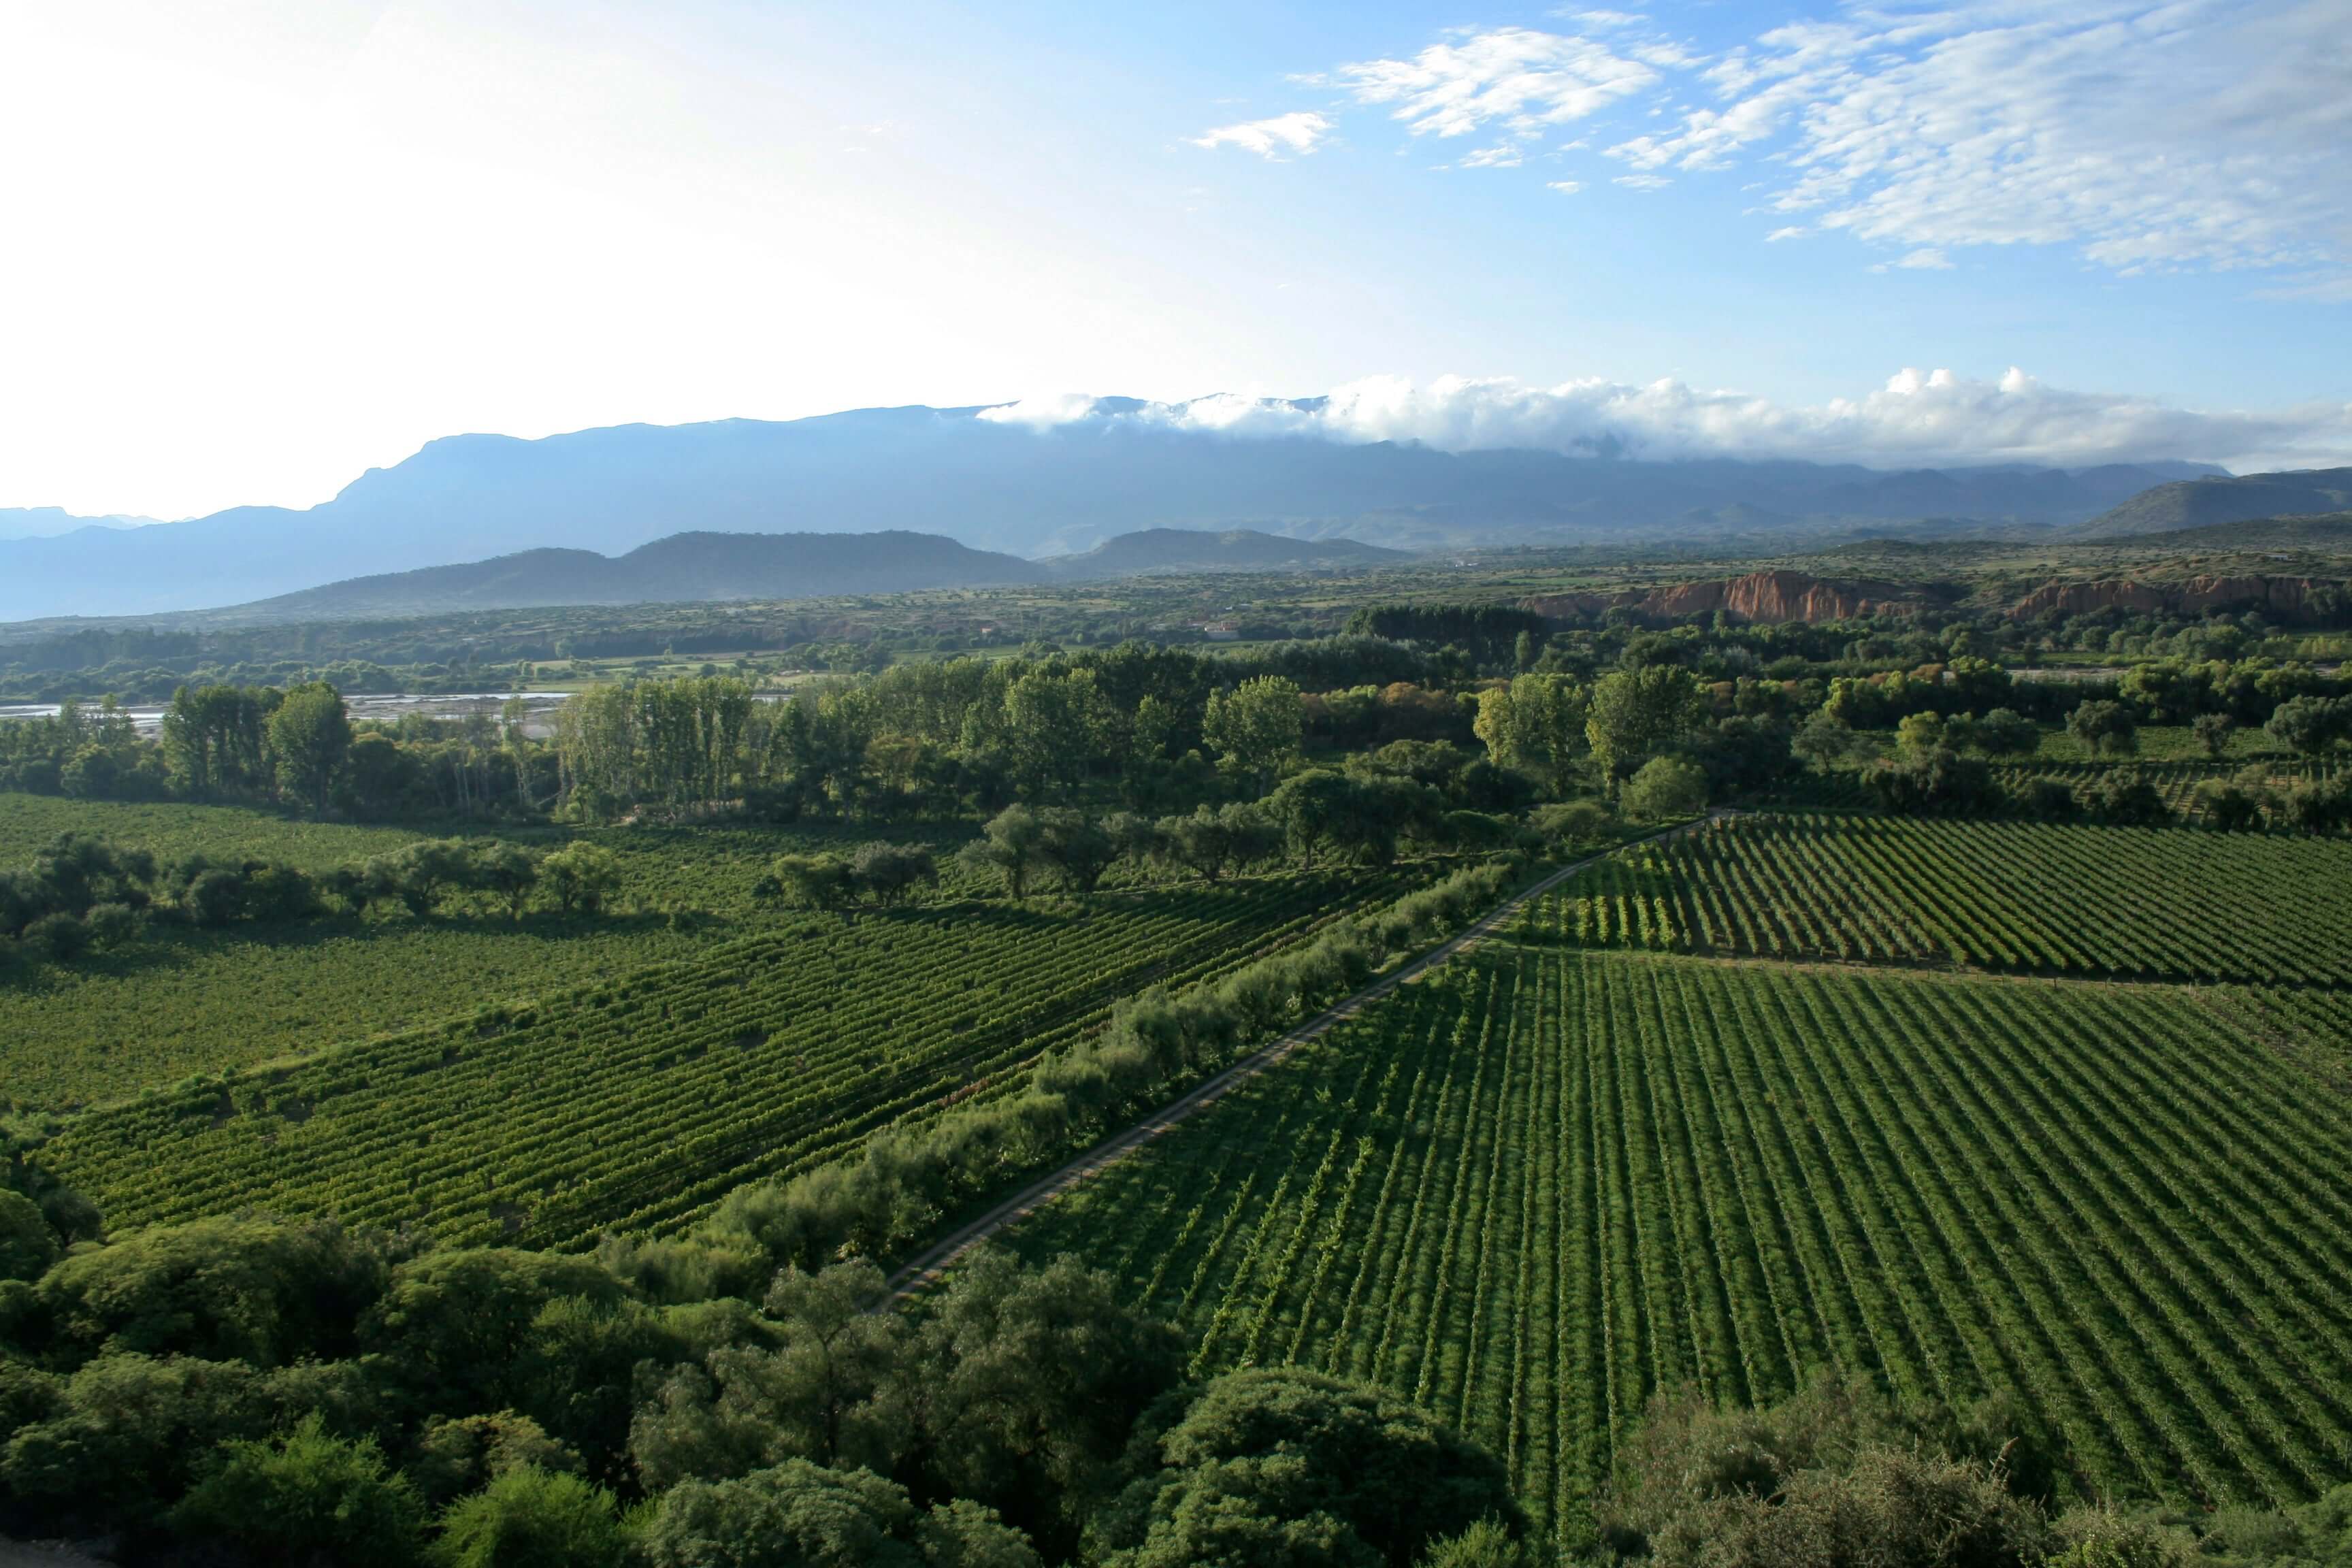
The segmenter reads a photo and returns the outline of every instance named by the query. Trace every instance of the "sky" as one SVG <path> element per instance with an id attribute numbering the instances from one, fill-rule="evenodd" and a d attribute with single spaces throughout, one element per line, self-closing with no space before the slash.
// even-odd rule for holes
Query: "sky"
<path id="1" fill-rule="evenodd" d="M 2352 460 L 2352 38 L 2341 0 L 1948 0 L 1933 6 L 1745 0 L 1602 9 L 1403 5 L 756 4 L 742 0 L 0 0 L 0 504 L 178 518 L 242 502 L 307 506 L 441 435 L 815 414 L 872 405 L 1014 404 L 1003 416 L 1040 423 L 1083 416 L 1090 394 L 1158 399 L 1147 415 L 1244 436 L 1269 428 L 1462 446 L 1622 444 L 1637 454 L 1820 457 L 1884 465 L 2185 458 L 2251 470 Z M 1319 412 L 1275 417 L 1251 400 L 1328 395 Z"/>

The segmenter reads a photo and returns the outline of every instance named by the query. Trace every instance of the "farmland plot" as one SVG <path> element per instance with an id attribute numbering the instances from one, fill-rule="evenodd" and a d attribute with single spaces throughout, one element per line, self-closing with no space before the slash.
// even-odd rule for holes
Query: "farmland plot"
<path id="1" fill-rule="evenodd" d="M 572 1246 L 609 1228 L 676 1226 L 743 1180 L 793 1173 L 840 1151 L 873 1128 L 1018 1081 L 1008 1069 L 1100 1021 L 1113 1000 L 1156 980 L 1179 982 L 1217 973 L 1300 935 L 1361 900 L 1395 896 L 1397 878 L 1296 877 L 1102 901 L 1089 912 L 952 905 L 842 923 L 822 917 L 600 985 L 144 1099 L 79 1118 L 47 1148 L 51 1167 L 98 1201 L 114 1226 L 175 1221 L 250 1206 L 378 1224 L 420 1223 L 454 1240 Z"/>
<path id="2" fill-rule="evenodd" d="M 1576 1518 L 1652 1393 L 1692 1384 L 1724 1401 L 1772 1401 L 1826 1366 L 1870 1373 L 1906 1395 L 1964 1401 L 2000 1386 L 2021 1392 L 2063 1428 L 2093 1484 L 2179 1499 L 2286 1501 L 2352 1476 L 2352 1136 L 2315 1081 L 2183 987 L 2071 984 L 1588 952 L 1551 942 L 1498 942 L 1370 1010 L 1012 1232 L 1024 1255 L 1077 1252 L 1195 1334 L 1202 1370 L 1288 1362 L 1381 1382 L 1495 1448 L 1540 1518 Z M 1568 899 L 1538 918 L 1554 934 L 1571 911 Z"/>

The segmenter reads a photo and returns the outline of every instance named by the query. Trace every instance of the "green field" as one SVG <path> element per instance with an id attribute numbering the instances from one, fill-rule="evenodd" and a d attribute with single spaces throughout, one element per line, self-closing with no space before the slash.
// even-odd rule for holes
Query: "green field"
<path id="1" fill-rule="evenodd" d="M 1197 1334 L 1202 1368 L 1289 1362 L 1383 1382 L 1505 1455 L 1533 1510 L 1560 1522 L 1577 1518 L 1649 1394 L 1690 1384 L 1722 1400 L 1774 1400 L 1828 1365 L 1880 1373 L 1898 1393 L 1960 1401 L 1997 1386 L 2020 1389 L 2062 1425 L 2093 1485 L 2186 1500 L 2298 1500 L 2352 1470 L 2352 1137 L 2305 1078 L 2184 988 L 1964 978 L 1583 952 L 1542 941 L 1498 942 L 1338 1031 L 1012 1233 L 1030 1257 L 1076 1251 Z"/>
<path id="2" fill-rule="evenodd" d="M 118 1226 L 181 1219 L 256 1206 L 378 1224 L 419 1223 L 454 1239 L 573 1245 L 611 1227 L 674 1226 L 742 1181 L 797 1171 L 842 1150 L 873 1128 L 1015 1081 L 1007 1069 L 1098 1023 L 1113 1001 L 1150 983 L 1212 975 L 1310 930 L 1340 909 L 1397 893 L 1402 879 L 1326 875 L 1169 889 L 1143 899 L 1107 895 L 1087 910 L 956 904 L 857 918 L 808 917 L 739 942 L 701 942 L 692 960 L 636 970 L 617 983 L 562 993 L 214 1084 L 158 1094 L 78 1119 L 46 1152 L 60 1176 L 91 1194 Z"/>
<path id="3" fill-rule="evenodd" d="M 621 875 L 608 914 L 568 920 L 540 910 L 517 922 L 494 909 L 419 921 L 394 910 L 284 926 L 208 929 L 156 926 L 132 948 L 23 973 L 0 987 L 0 1091 L 17 1105 L 58 1110 L 110 1101 L 193 1075 L 261 1063 L 423 1026 L 626 974 L 646 965 L 690 961 L 716 943 L 782 928 L 795 917 L 755 901 L 751 887 L 781 852 L 841 847 L 878 835 L 839 828 L 699 826 L 593 830 L 537 829 L 503 835 L 543 849 L 585 836 L 613 851 Z M 167 859 L 192 854 L 278 860 L 318 873 L 432 835 L 406 829 L 297 822 L 250 807 L 81 802 L 0 792 L 0 867 L 23 863 L 61 832 L 92 832 Z M 916 833 L 942 854 L 946 894 L 980 890 L 944 857 L 967 829 Z M 1122 865 L 1106 885 L 1135 875 Z"/>
<path id="4" fill-rule="evenodd" d="M 1946 822 L 1825 814 L 1748 816 L 1717 822 L 1700 833 L 1611 859 L 1577 880 L 1564 913 L 1564 936 L 1580 945 L 1767 956 L 1950 963 L 1990 970 L 2109 976 L 2330 984 L 2352 982 L 2352 902 L 2341 896 L 2352 876 L 2352 843 L 2337 839 L 2031 823 Z"/>

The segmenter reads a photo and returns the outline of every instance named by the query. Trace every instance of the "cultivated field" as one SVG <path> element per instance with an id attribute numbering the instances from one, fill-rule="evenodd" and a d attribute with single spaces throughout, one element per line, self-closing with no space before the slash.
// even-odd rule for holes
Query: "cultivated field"
<path id="1" fill-rule="evenodd" d="M 156 925 L 134 946 L 20 973 L 0 991 L 0 1089 L 18 1105 L 57 1110 L 109 1102 L 195 1074 L 240 1068 L 423 1026 L 490 1006 L 520 1007 L 541 994 L 619 978 L 648 965 L 693 961 L 714 944 L 793 924 L 797 917 L 755 900 L 751 889 L 778 854 L 844 847 L 877 835 L 835 829 L 719 826 L 670 828 L 640 826 L 623 830 L 537 830 L 503 835 L 542 851 L 587 837 L 613 852 L 619 879 L 605 913 L 565 919 L 542 909 L 516 921 L 489 905 L 418 921 L 395 909 L 285 924 L 201 929 Z M 97 833 L 166 861 L 189 855 L 282 861 L 317 875 L 427 837 L 409 829 L 297 822 L 264 810 L 205 805 L 83 802 L 0 792 L 0 868 L 24 863 L 62 832 Z M 962 831 L 922 835 L 941 856 L 950 894 L 962 875 L 946 856 Z"/>
<path id="2" fill-rule="evenodd" d="M 1936 821 L 1827 814 L 1738 816 L 1673 842 L 1610 859 L 1578 879 L 1567 895 L 1558 936 L 1578 945 L 1786 957 L 1950 963 L 1991 970 L 2086 975 L 2334 984 L 2352 980 L 2352 901 L 2340 894 L 2352 881 L 2352 841 L 2074 825 Z"/>
<path id="3" fill-rule="evenodd" d="M 1649 1394 L 1691 1383 L 1723 1400 L 1774 1400 L 1828 1365 L 1879 1372 L 1897 1393 L 1963 1402 L 1999 1386 L 2018 1390 L 2062 1426 L 2090 1484 L 2188 1500 L 2297 1500 L 2352 1472 L 2352 1135 L 2322 1082 L 2247 1025 L 2256 1017 L 2340 1029 L 2343 1010 L 2255 993 L 1581 952 L 1570 945 L 1575 898 L 1552 899 L 1517 938 L 1495 942 L 1353 1021 L 1011 1233 L 1025 1255 L 1077 1252 L 1196 1334 L 1202 1368 L 1293 1362 L 1384 1382 L 1502 1453 L 1538 1516 L 1576 1518 Z"/>
<path id="4" fill-rule="evenodd" d="M 693 961 L 643 968 L 614 983 L 565 992 L 234 1079 L 163 1093 L 79 1119 L 47 1150 L 52 1166 L 121 1226 L 263 1206 L 285 1213 L 335 1213 L 354 1223 L 427 1225 L 448 1239 L 574 1245 L 609 1227 L 669 1226 L 695 1214 L 740 1181 L 803 1169 L 887 1122 L 1014 1079 L 1004 1070 L 1099 1022 L 1112 1001 L 1153 982 L 1215 974 L 1364 900 L 1395 896 L 1401 879 L 1332 875 L 1167 889 L 1144 900 L 1106 896 L 1087 910 L 959 904 L 857 918 L 803 917 L 768 934 L 703 947 Z"/>

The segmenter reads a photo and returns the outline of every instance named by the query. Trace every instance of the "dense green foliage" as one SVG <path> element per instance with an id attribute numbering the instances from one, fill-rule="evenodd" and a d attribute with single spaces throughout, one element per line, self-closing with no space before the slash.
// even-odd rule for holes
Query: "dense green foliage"
<path id="1" fill-rule="evenodd" d="M 1333 1033 L 1012 1233 L 1024 1253 L 1080 1252 L 1197 1336 L 1196 1367 L 1293 1364 L 1378 1381 L 1502 1454 L 1531 1512 L 1564 1523 L 1582 1519 L 1648 1397 L 1688 1384 L 1723 1402 L 1779 1399 L 1828 1366 L 1871 1373 L 1905 1397 L 1955 1405 L 2012 1390 L 2066 1436 L 2086 1483 L 2137 1495 L 2294 1502 L 2341 1479 L 2352 1444 L 2352 1332 L 2336 1306 L 2352 1286 L 2352 1148 L 2316 1081 L 2243 1032 L 2239 1007 L 2178 987 L 2082 986 L 1584 953 L 1561 946 L 1572 903 L 1551 900 L 1527 940 L 1490 946 Z"/>

